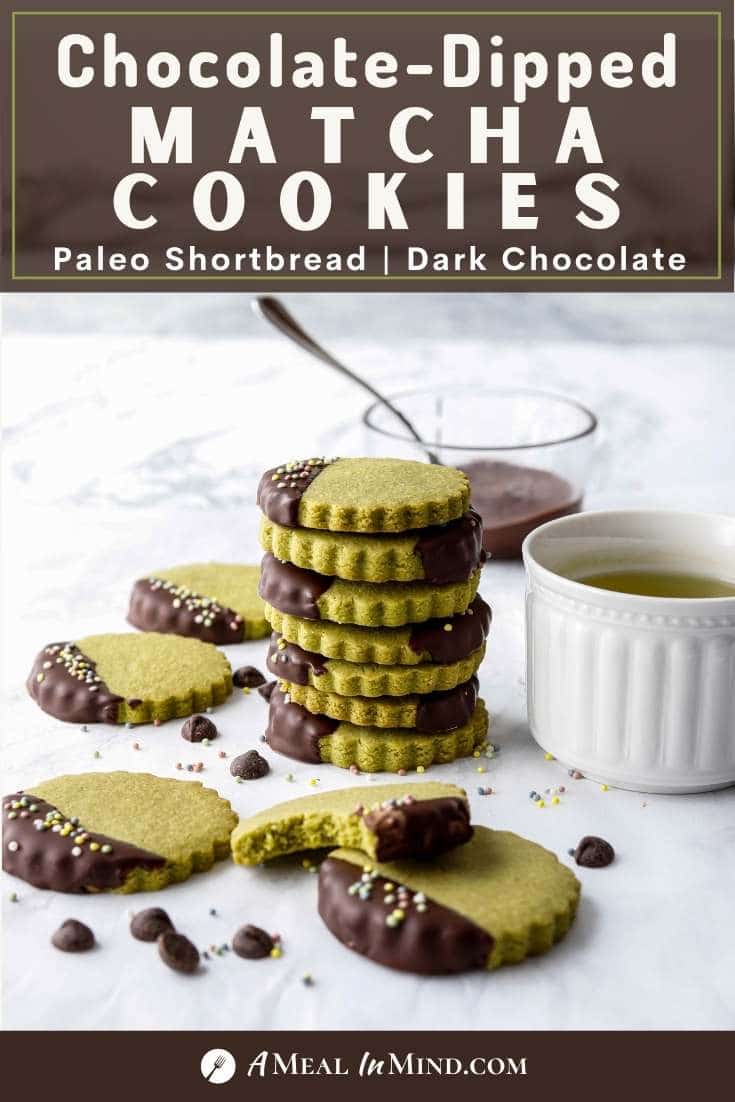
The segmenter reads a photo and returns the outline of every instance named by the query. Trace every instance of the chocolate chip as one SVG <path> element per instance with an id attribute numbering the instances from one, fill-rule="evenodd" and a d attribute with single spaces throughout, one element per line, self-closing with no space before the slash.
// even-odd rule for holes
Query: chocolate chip
<path id="1" fill-rule="evenodd" d="M 274 947 L 274 941 L 268 933 L 259 927 L 249 924 L 240 928 L 233 937 L 232 948 L 237 955 L 247 959 L 261 959 L 267 957 Z"/>
<path id="2" fill-rule="evenodd" d="M 157 940 L 160 955 L 163 962 L 176 971 L 191 974 L 197 970 L 200 958 L 198 950 L 188 938 L 183 935 L 172 930 L 167 930 L 160 934 Z"/>
<path id="3" fill-rule="evenodd" d="M 230 771 L 232 775 L 247 780 L 258 779 L 264 776 L 268 773 L 270 768 L 267 760 L 254 750 L 251 750 L 237 757 L 231 762 Z"/>
<path id="4" fill-rule="evenodd" d="M 156 941 L 163 932 L 175 929 L 168 915 L 162 908 L 152 907 L 136 913 L 130 921 L 130 931 L 132 936 L 139 940 L 149 942 Z"/>
<path id="5" fill-rule="evenodd" d="M 206 739 L 215 739 L 218 734 L 217 728 L 213 722 L 205 716 L 199 715 L 195 715 L 188 718 L 182 727 L 181 732 L 182 737 L 188 741 L 193 742 L 200 742 Z"/>
<path id="6" fill-rule="evenodd" d="M 258 688 L 258 693 L 266 700 L 270 700 L 271 695 L 277 684 L 278 683 L 274 680 L 265 683 Z"/>
<path id="7" fill-rule="evenodd" d="M 256 668 L 252 666 L 244 666 L 233 672 L 233 683 L 236 688 L 257 688 L 263 685 L 266 681 L 265 676 Z"/>
<path id="8" fill-rule="evenodd" d="M 95 943 L 94 934 L 88 926 L 74 919 L 68 919 L 56 930 L 51 939 L 52 944 L 57 948 L 65 952 L 81 952 L 91 949 Z"/>
<path id="9" fill-rule="evenodd" d="M 574 853 L 575 862 L 580 866 L 591 868 L 599 868 L 607 866 L 614 860 L 615 854 L 612 845 L 602 838 L 594 836 L 584 836 L 578 844 Z"/>

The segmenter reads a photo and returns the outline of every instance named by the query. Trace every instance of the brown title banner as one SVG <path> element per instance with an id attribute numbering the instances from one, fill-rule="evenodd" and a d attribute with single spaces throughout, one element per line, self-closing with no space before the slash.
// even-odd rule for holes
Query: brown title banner
<path id="1" fill-rule="evenodd" d="M 466 1100 L 528 1102 L 562 1097 L 570 1102 L 661 1096 L 672 1102 L 699 1096 L 708 1082 L 714 1091 L 731 1076 L 732 1034 L 725 1032 L 676 1034 L 659 1032 L 521 1032 L 447 1031 L 441 1028 L 436 1032 L 205 1032 L 159 1031 L 7 1033 L 0 1036 L 4 1083 L 13 1100 L 27 1092 L 31 1068 L 35 1094 L 84 1102 L 100 1099 L 171 1098 L 179 1102 L 221 1099 L 254 1102 L 316 1096 L 322 1102 L 368 1099 L 402 1102 L 413 1095 L 430 1102 L 452 1095 Z"/>
<path id="2" fill-rule="evenodd" d="M 137 10 L 132 6 L 24 9 L 11 1 L 2 12 L 11 94 L 5 108 L 3 283 L 9 290 L 223 290 L 257 286 L 298 290 L 732 290 L 732 4 L 653 2 L 638 10 L 603 0 L 566 4 L 537 1 L 496 10 L 470 4 L 385 10 L 296 3 L 289 9 Z"/>

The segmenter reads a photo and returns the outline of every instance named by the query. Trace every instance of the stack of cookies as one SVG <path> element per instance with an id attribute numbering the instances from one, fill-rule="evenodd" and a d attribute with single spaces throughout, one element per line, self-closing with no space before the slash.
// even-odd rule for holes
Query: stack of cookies
<path id="1" fill-rule="evenodd" d="M 367 771 L 404 771 L 468 755 L 486 743 L 489 716 L 479 696 L 476 673 L 484 655 L 491 612 L 477 592 L 483 559 L 481 518 L 470 508 L 467 476 L 452 468 L 402 460 L 357 458 L 289 462 L 263 474 L 257 498 L 263 514 L 260 536 L 265 551 L 259 589 L 272 630 L 267 665 L 278 681 L 271 695 L 267 740 L 272 749 L 304 762 L 328 762 Z"/>

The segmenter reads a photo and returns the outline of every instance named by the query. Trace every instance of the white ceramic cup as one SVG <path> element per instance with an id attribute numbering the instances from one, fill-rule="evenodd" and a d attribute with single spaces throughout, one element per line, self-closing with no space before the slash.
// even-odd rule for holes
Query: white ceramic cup
<path id="1" fill-rule="evenodd" d="M 529 722 L 534 737 L 543 749 L 591 779 L 638 791 L 668 793 L 704 791 L 735 784 L 735 597 L 690 599 L 637 596 L 584 585 L 573 579 L 607 571 L 658 569 L 708 575 L 735 583 L 735 517 L 652 510 L 585 512 L 544 524 L 528 536 L 522 548 L 527 575 L 527 680 Z"/>

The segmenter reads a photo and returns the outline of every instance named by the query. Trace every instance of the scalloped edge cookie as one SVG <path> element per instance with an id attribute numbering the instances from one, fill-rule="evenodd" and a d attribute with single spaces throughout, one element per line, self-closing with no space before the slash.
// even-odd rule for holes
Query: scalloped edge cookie
<path id="1" fill-rule="evenodd" d="M 446 523 L 461 516 L 469 505 L 470 487 L 467 477 L 455 468 L 403 459 L 366 457 L 352 458 L 297 460 L 266 471 L 259 482 L 257 504 L 270 519 L 279 524 L 342 532 L 398 532 Z"/>
<path id="2" fill-rule="evenodd" d="M 270 606 L 268 613 L 272 627 L 290 643 L 332 659 L 353 663 L 412 666 L 453 657 L 459 648 L 459 657 L 466 657 L 485 643 L 491 622 L 491 610 L 478 593 L 464 612 L 415 625 L 406 625 L 396 628 L 373 628 L 311 620 L 285 613 Z M 450 637 L 452 641 L 451 656 L 446 650 Z"/>
<path id="3" fill-rule="evenodd" d="M 354 922 L 342 923 L 338 898 L 326 908 L 320 891 L 320 913 L 335 936 L 344 941 L 360 939 L 363 953 L 382 963 L 410 971 L 441 971 L 436 960 L 428 960 L 429 968 L 410 968 L 411 960 L 428 961 L 422 939 L 422 920 L 432 924 L 432 904 L 452 912 L 485 933 L 485 968 L 491 970 L 547 951 L 569 931 L 578 908 L 581 885 L 575 876 L 551 851 L 514 833 L 477 826 L 470 842 L 426 862 L 407 859 L 388 863 L 366 859 L 365 855 L 354 849 L 342 849 L 331 852 L 328 859 L 354 864 L 356 881 L 361 881 L 360 873 L 368 867 L 370 876 L 379 877 L 419 895 L 417 900 L 406 897 L 408 907 L 419 903 L 419 914 L 403 912 L 406 919 L 364 927 L 364 912 L 352 911 Z M 385 915 L 390 911 L 377 891 L 360 899 L 360 905 L 379 906 Z M 482 967 L 481 960 L 464 967 Z M 439 952 L 441 941 L 433 942 Z"/>
<path id="4" fill-rule="evenodd" d="M 186 879 L 195 872 L 205 871 L 230 853 L 230 836 L 238 820 L 228 801 L 200 782 L 158 777 L 152 774 L 118 771 L 64 775 L 35 785 L 3 801 L 3 868 L 42 889 L 89 893 L 103 891 L 122 894 L 156 890 Z"/>
<path id="5" fill-rule="evenodd" d="M 478 679 L 474 676 L 448 690 L 432 693 L 401 696 L 364 697 L 342 696 L 336 693 L 320 691 L 309 685 L 304 686 L 280 680 L 279 687 L 295 703 L 305 707 L 310 713 L 359 726 L 386 728 L 409 728 L 424 734 L 432 734 L 462 727 L 473 713 L 478 696 Z"/>
<path id="6" fill-rule="evenodd" d="M 27 681 L 28 692 L 43 711 L 65 722 L 80 723 L 139 724 L 185 717 L 224 702 L 233 690 L 232 673 L 228 658 L 212 644 L 171 634 L 129 632 L 104 634 L 84 637 L 75 642 L 49 644 L 37 655 Z M 160 690 L 153 685 L 158 674 L 162 683 Z"/>

